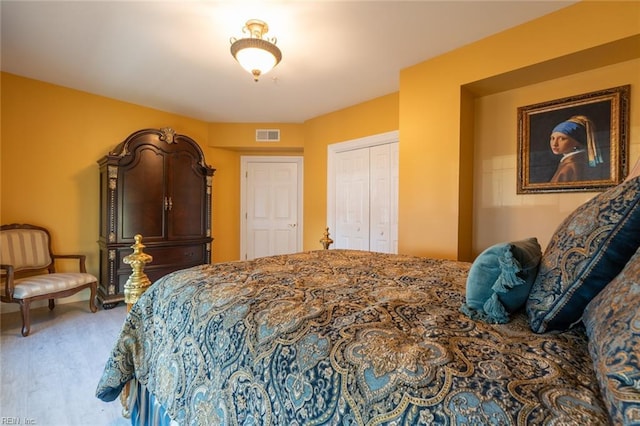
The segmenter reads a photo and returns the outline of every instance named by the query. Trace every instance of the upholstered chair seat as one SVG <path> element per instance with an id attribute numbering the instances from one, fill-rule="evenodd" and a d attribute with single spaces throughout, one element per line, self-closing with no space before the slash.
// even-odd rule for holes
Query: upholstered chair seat
<path id="1" fill-rule="evenodd" d="M 22 335 L 27 336 L 30 331 L 30 303 L 36 300 L 49 299 L 49 309 L 55 309 L 55 299 L 70 296 L 86 288 L 90 289 L 89 305 L 91 312 L 96 312 L 95 298 L 97 289 L 97 278 L 86 272 L 85 255 L 77 254 L 60 255 L 52 253 L 50 233 L 47 229 L 33 225 L 21 224 L 13 224 L 0 226 L 0 279 L 1 285 L 0 298 L 1 302 L 19 303 L 23 320 Z M 59 259 L 76 260 L 78 272 L 56 272 L 55 263 Z"/>
<path id="2" fill-rule="evenodd" d="M 89 284 L 96 281 L 96 277 L 87 273 L 57 273 L 51 274 L 40 275 L 14 280 L 15 290 L 14 288 L 13 298 L 18 299 L 22 299 L 74 289 L 82 285 Z"/>

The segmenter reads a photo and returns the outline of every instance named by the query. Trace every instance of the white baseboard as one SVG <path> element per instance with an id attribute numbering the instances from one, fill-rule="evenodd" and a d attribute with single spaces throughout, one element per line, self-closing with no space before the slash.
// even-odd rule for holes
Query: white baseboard
<path id="1" fill-rule="evenodd" d="M 61 304 L 71 303 L 81 301 L 86 301 L 88 302 L 90 294 L 90 289 L 85 289 L 71 296 L 64 298 L 56 299 L 56 305 Z M 19 304 L 15 303 L 0 303 L 0 314 L 3 314 L 13 312 L 19 312 L 20 308 Z M 48 300 L 39 300 L 31 303 L 31 309 L 35 309 L 41 307 L 48 307 Z"/>

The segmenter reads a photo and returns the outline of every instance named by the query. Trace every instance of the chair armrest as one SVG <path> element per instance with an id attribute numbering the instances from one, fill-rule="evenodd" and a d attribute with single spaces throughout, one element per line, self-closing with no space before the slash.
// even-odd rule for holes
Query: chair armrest
<path id="1" fill-rule="evenodd" d="M 60 254 L 52 254 L 51 256 L 53 260 L 60 259 L 78 259 L 79 263 L 79 272 L 86 273 L 86 255 L 76 254 L 58 255 Z M 55 272 L 55 266 L 53 266 L 50 270 L 51 273 Z"/>
<path id="2" fill-rule="evenodd" d="M 9 300 L 9 301 L 13 300 L 13 294 L 14 286 L 13 282 L 14 276 L 14 269 L 13 265 L 5 264 L 0 264 L 0 272 L 2 276 L 4 276 L 5 285 L 5 289 L 4 294 Z"/>

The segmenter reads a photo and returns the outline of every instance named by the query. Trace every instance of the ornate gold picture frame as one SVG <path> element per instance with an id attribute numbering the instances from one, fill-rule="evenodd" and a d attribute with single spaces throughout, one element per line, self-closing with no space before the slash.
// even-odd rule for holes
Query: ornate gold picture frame
<path id="1" fill-rule="evenodd" d="M 577 191 L 600 191 L 622 182 L 628 169 L 627 158 L 629 123 L 630 84 L 593 92 L 521 107 L 518 108 L 518 147 L 517 194 Z"/>

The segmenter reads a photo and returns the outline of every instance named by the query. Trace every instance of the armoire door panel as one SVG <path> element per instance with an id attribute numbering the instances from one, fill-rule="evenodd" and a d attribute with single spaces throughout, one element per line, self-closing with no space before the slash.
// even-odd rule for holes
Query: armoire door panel
<path id="1" fill-rule="evenodd" d="M 171 178 L 168 184 L 168 201 L 167 205 L 168 235 L 169 239 L 192 239 L 202 235 L 205 231 L 205 219 L 203 215 L 203 204 L 205 200 L 204 196 L 206 189 L 203 176 L 194 166 L 197 160 L 190 155 L 179 153 L 169 156 Z"/>
<path id="2" fill-rule="evenodd" d="M 120 240 L 124 242 L 133 241 L 136 234 L 142 234 L 146 242 L 166 239 L 164 203 L 166 195 L 165 189 L 166 171 L 164 157 L 161 153 L 151 149 L 140 149 L 138 160 L 121 169 L 119 182 L 121 191 L 119 199 L 120 205 Z"/>

